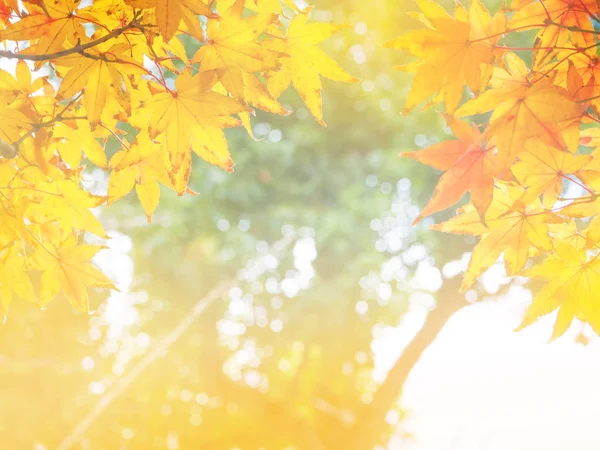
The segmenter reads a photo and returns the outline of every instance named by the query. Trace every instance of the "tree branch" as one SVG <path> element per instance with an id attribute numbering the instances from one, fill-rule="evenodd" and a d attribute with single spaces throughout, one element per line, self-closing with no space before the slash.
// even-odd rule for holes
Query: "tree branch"
<path id="1" fill-rule="evenodd" d="M 0 50 L 0 58 L 16 59 L 30 61 L 47 61 L 83 52 L 86 50 L 118 37 L 125 32 L 132 29 L 142 30 L 142 26 L 137 22 L 137 18 L 134 18 L 131 22 L 123 27 L 116 29 L 104 36 L 84 44 L 78 44 L 71 48 L 48 54 L 32 54 L 32 55 L 3 50 Z"/>
<path id="2" fill-rule="evenodd" d="M 435 339 L 448 320 L 454 313 L 467 304 L 463 296 L 458 294 L 462 276 L 457 276 L 451 279 L 446 280 L 437 295 L 438 305 L 428 316 L 425 323 L 397 360 L 373 398 L 372 402 L 364 406 L 360 412 L 349 435 L 352 439 L 345 448 L 349 450 L 370 450 L 379 443 L 388 425 L 385 421 L 385 416 L 399 398 L 403 386 L 408 376 L 425 351 Z"/>

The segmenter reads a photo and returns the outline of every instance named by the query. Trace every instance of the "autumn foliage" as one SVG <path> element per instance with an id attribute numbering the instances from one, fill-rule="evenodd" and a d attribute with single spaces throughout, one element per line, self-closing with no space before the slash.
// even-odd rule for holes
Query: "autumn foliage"
<path id="1" fill-rule="evenodd" d="M 445 120 L 456 138 L 419 151 L 402 154 L 443 172 L 431 199 L 417 220 L 456 205 L 466 192 L 470 192 L 470 203 L 458 208 L 456 217 L 433 227 L 444 232 L 473 235 L 479 237 L 462 283 L 462 291 L 469 289 L 480 275 L 502 256 L 507 274 L 539 278 L 545 282 L 526 314 L 521 327 L 527 326 L 541 316 L 558 309 L 553 338 L 563 335 L 575 317 L 587 323 L 600 333 L 600 252 L 600 127 L 600 108 L 599 7 L 595 0 L 515 0 L 492 15 L 479 0 L 472 0 L 469 7 L 457 2 L 453 17 L 438 4 L 425 0 L 417 0 L 420 11 L 414 14 L 422 26 L 390 42 L 386 46 L 405 51 L 417 57 L 416 61 L 397 69 L 416 73 L 405 106 L 405 113 L 420 103 L 426 107 L 443 103 Z M 532 38 L 527 46 L 512 47 L 514 36 L 528 32 Z"/>
<path id="2" fill-rule="evenodd" d="M 324 125 L 321 101 L 321 77 L 344 82 L 357 82 L 319 48 L 319 44 L 344 26 L 308 21 L 310 8 L 300 9 L 291 1 L 267 0 L 104 0 L 82 3 L 78 0 L 0 0 L 0 59 L 17 61 L 14 75 L 0 69 L 0 206 L 0 297 L 5 310 L 15 295 L 44 306 L 61 292 L 78 310 L 89 310 L 88 287 L 113 287 L 111 281 L 89 262 L 102 247 L 84 242 L 85 232 L 104 238 L 108 237 L 91 209 L 117 201 L 134 189 L 149 219 L 159 203 L 160 184 L 180 194 L 193 193 L 188 187 L 193 153 L 230 173 L 234 168 L 223 129 L 242 126 L 251 134 L 251 118 L 256 109 L 284 115 L 289 112 L 276 100 L 292 84 L 316 120 Z M 94 195 L 82 186 L 86 168 L 94 165 L 109 174 L 107 195 Z M 107 155 L 106 144 L 116 140 L 121 150 Z"/>
<path id="3" fill-rule="evenodd" d="M 92 209 L 114 202 L 135 190 L 149 220 L 158 205 L 161 184 L 181 195 L 193 193 L 187 185 L 192 168 L 192 153 L 230 173 L 234 169 L 224 129 L 243 126 L 252 137 L 251 119 L 256 109 L 285 116 L 288 112 L 277 98 L 292 85 L 318 123 L 324 125 L 321 98 L 321 78 L 350 83 L 358 81 L 325 54 L 318 45 L 345 26 L 309 21 L 310 6 L 301 10 L 292 0 L 101 0 L 82 4 L 76 0 L 0 1 L 0 59 L 17 61 L 14 73 L 0 70 L 0 95 L 4 106 L 0 113 L 0 297 L 5 310 L 15 296 L 45 305 L 61 292 L 77 309 L 89 310 L 88 287 L 113 287 L 111 282 L 89 262 L 102 247 L 84 242 L 85 233 L 107 237 Z M 600 289 L 600 123 L 599 46 L 600 5 L 594 0 L 515 0 L 492 14 L 479 0 L 472 0 L 468 7 L 457 1 L 453 16 L 434 1 L 416 0 L 420 10 L 411 15 L 422 25 L 385 45 L 416 57 L 398 70 L 415 73 L 403 112 L 418 107 L 443 106 L 443 118 L 456 138 L 404 155 L 443 172 L 430 200 L 416 220 L 456 206 L 467 192 L 471 203 L 459 207 L 456 216 L 433 228 L 445 232 L 478 236 L 461 288 L 467 291 L 484 271 L 502 257 L 507 273 L 546 280 L 527 313 L 522 326 L 558 308 L 554 337 L 562 335 L 576 317 L 600 331 L 600 303 L 594 297 Z M 109 174 L 106 195 L 93 194 L 82 185 L 87 169 L 93 165 Z M 529 36 L 527 45 L 513 46 L 514 37 Z M 119 152 L 107 152 L 108 142 L 118 142 Z"/>

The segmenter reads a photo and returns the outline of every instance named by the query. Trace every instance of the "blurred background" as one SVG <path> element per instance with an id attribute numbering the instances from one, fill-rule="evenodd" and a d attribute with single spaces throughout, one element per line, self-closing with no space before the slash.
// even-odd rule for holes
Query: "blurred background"
<path id="1" fill-rule="evenodd" d="M 401 55 L 381 45 L 415 25 L 405 12 L 417 9 L 412 3 L 386 0 L 351 2 L 315 0 L 314 19 L 354 25 L 326 43 L 326 51 L 363 82 L 353 86 L 325 82 L 324 98 L 326 129 L 319 126 L 291 90 L 281 100 L 293 113 L 289 118 L 258 114 L 253 123 L 256 143 L 241 129 L 228 133 L 237 170 L 231 175 L 196 159 L 190 187 L 199 195 L 180 198 L 165 190 L 151 225 L 134 195 L 98 212 L 112 239 L 96 261 L 118 285 L 121 293 L 93 292 L 94 313 L 88 317 L 74 313 L 65 300 L 57 299 L 43 312 L 26 303 L 15 303 L 0 330 L 0 448 L 8 450 L 181 450 L 461 449 L 600 449 L 600 434 L 594 420 L 600 415 L 600 347 L 589 331 L 576 323 L 564 337 L 548 345 L 552 317 L 522 332 L 512 333 L 532 295 L 525 279 L 507 280 L 500 263 L 489 270 L 475 288 L 460 296 L 456 290 L 474 240 L 427 231 L 432 218 L 413 228 L 409 225 L 432 193 L 439 173 L 398 157 L 398 152 L 422 148 L 451 136 L 436 110 L 400 115 L 412 76 L 391 70 L 403 61 Z M 106 190 L 106 175 L 96 170 L 88 174 L 90 190 Z M 433 219 L 440 222 L 451 213 L 441 213 Z M 494 11 L 500 4 L 496 1 L 486 3 Z"/>

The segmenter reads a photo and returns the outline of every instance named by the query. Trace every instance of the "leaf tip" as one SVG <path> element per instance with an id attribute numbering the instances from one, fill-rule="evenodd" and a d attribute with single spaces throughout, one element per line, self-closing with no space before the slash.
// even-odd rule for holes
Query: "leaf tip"
<path id="1" fill-rule="evenodd" d="M 517 332 L 521 331 L 525 328 L 531 324 L 531 320 L 527 317 L 525 317 L 521 323 L 515 328 L 514 327 L 513 332 Z"/>

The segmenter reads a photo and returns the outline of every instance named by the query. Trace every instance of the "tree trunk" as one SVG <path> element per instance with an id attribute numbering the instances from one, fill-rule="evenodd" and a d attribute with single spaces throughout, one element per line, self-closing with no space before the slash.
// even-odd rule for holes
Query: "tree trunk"
<path id="1" fill-rule="evenodd" d="M 438 305 L 428 316 L 423 326 L 399 357 L 369 404 L 365 405 L 359 414 L 352 430 L 349 434 L 350 440 L 344 450 L 370 450 L 381 443 L 388 426 L 385 421 L 386 414 L 396 403 L 406 379 L 426 348 L 433 342 L 450 317 L 458 310 L 467 304 L 464 298 L 458 291 L 462 277 L 458 276 L 444 282 L 437 294 Z"/>

